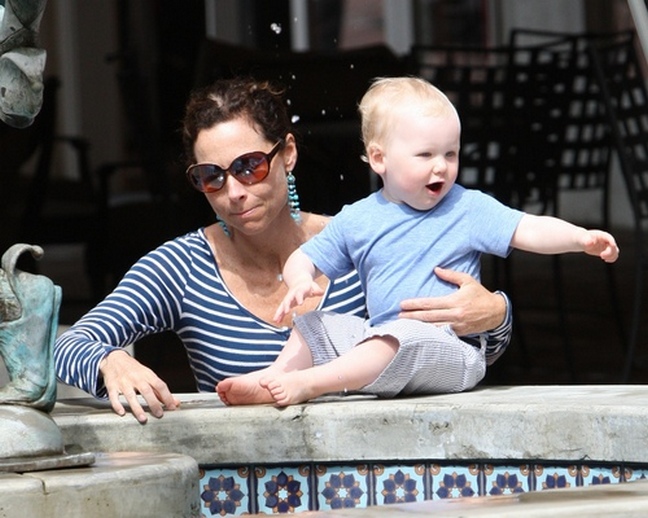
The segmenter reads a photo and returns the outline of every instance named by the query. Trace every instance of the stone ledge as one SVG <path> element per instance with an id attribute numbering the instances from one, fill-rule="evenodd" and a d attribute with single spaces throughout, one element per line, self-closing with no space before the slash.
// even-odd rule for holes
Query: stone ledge
<path id="1" fill-rule="evenodd" d="M 192 456 L 201 466 L 381 460 L 454 459 L 460 460 L 489 459 L 620 462 L 648 463 L 648 437 L 644 432 L 648 416 L 648 385 L 578 385 L 574 386 L 540 386 L 484 387 L 467 393 L 387 400 L 351 396 L 312 402 L 282 409 L 268 405 L 225 407 L 215 394 L 179 394 L 183 404 L 179 410 L 166 413 L 162 419 L 150 418 L 146 425 L 139 425 L 132 416 L 118 417 L 106 403 L 84 398 L 59 401 L 51 415 L 63 433 L 65 444 L 75 444 L 87 451 L 103 452 L 128 451 L 171 452 Z"/>
<path id="2" fill-rule="evenodd" d="M 168 516 L 201 517 L 199 493 L 199 471 L 195 460 L 187 456 L 164 453 L 125 453 L 98 454 L 94 465 L 86 467 L 33 472 L 22 474 L 0 474 L 0 516 L 10 518 L 37 517 L 56 517 L 83 518 L 97 516 L 104 518 L 117 518 L 141 516 Z"/>

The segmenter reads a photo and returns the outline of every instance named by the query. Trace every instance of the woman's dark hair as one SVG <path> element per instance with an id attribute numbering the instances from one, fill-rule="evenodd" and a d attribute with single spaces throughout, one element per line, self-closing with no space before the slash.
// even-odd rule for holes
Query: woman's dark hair
<path id="1" fill-rule="evenodd" d="M 239 117 L 247 117 L 263 137 L 272 143 L 276 142 L 285 137 L 291 130 L 289 117 L 283 97 L 284 90 L 266 81 L 260 81 L 249 78 L 230 79 L 218 80 L 208 86 L 196 89 L 192 92 L 186 105 L 182 126 L 182 137 L 185 156 L 189 164 L 195 162 L 194 145 L 200 131 L 210 128 L 219 123 L 226 122 Z"/>

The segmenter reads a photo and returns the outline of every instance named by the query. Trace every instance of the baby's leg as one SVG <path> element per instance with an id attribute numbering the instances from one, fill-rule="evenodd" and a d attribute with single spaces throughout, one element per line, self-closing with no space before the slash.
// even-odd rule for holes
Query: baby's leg
<path id="1" fill-rule="evenodd" d="M 283 373 L 264 373 L 261 378 L 260 384 L 274 399 L 279 406 L 285 406 L 306 401 L 328 393 L 357 390 L 374 381 L 394 357 L 399 346 L 398 342 L 394 337 L 388 336 L 372 338 L 358 345 L 345 354 L 325 364 L 303 369 L 287 371 Z"/>
<path id="2" fill-rule="evenodd" d="M 263 369 L 240 376 L 225 379 L 217 384 L 216 389 L 220 398 L 225 404 L 234 405 L 272 403 L 274 399 L 267 389 L 259 384 L 260 380 L 267 377 L 274 377 L 292 371 L 312 367 L 313 361 L 310 351 L 298 330 L 294 330 L 274 363 Z"/>

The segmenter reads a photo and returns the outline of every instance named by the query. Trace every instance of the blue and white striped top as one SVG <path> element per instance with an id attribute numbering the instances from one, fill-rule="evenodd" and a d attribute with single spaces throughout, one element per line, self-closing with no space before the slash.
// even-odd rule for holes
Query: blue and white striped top
<path id="1" fill-rule="evenodd" d="M 277 327 L 258 318 L 241 305 L 224 284 L 204 232 L 200 229 L 165 243 L 136 262 L 112 293 L 57 339 L 54 355 L 57 376 L 60 381 L 77 387 L 99 398 L 107 398 L 107 393 L 99 374 L 99 363 L 104 356 L 113 350 L 127 346 L 148 335 L 165 331 L 174 331 L 184 344 L 199 391 L 213 392 L 217 381 L 257 370 L 272 363 L 290 334 L 290 328 Z M 357 272 L 331 282 L 317 309 L 366 316 L 365 302 Z M 501 354 L 510 342 L 511 326 L 510 306 L 504 324 L 489 334 L 489 347 Z"/>
<path id="2" fill-rule="evenodd" d="M 128 272 L 113 292 L 56 340 L 54 356 L 57 375 L 60 381 L 80 388 L 98 397 L 106 397 L 106 391 L 98 375 L 99 362 L 109 351 L 129 345 L 148 335 L 165 331 L 174 331 L 184 343 L 199 391 L 213 391 L 217 381 L 265 367 L 272 363 L 290 334 L 290 328 L 274 326 L 258 318 L 241 305 L 225 286 L 204 233 L 202 229 L 177 238 L 162 245 L 139 260 Z M 356 272 L 331 282 L 317 309 L 328 310 L 364 316 L 366 312 L 364 298 Z"/>

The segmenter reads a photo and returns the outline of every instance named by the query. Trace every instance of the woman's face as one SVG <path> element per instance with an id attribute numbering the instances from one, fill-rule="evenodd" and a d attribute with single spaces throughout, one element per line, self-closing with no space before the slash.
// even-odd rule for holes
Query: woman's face
<path id="1" fill-rule="evenodd" d="M 224 186 L 219 191 L 205 195 L 212 208 L 229 228 L 251 235 L 263 232 L 277 217 L 283 211 L 288 211 L 286 173 L 293 168 L 296 161 L 296 149 L 293 136 L 289 134 L 286 138 L 285 146 L 275 155 L 270 164 L 268 176 L 260 182 L 252 185 L 244 185 L 228 174 Z M 212 163 L 224 168 L 228 167 L 238 156 L 255 151 L 269 152 L 277 142 L 268 142 L 245 118 L 238 118 L 214 126 L 199 133 L 194 146 L 194 152 L 197 163 Z"/>

